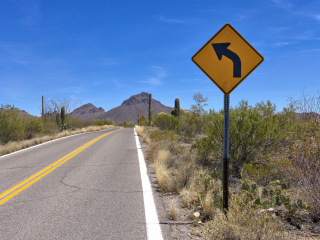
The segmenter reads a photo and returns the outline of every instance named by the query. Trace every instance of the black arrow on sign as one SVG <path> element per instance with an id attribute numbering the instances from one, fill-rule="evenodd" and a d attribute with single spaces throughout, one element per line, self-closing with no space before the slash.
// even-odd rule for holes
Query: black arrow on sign
<path id="1" fill-rule="evenodd" d="M 227 48 L 230 44 L 231 43 L 213 43 L 212 45 L 217 56 L 220 61 L 223 55 L 233 61 L 233 77 L 236 78 L 241 78 L 241 61 L 238 55 Z"/>

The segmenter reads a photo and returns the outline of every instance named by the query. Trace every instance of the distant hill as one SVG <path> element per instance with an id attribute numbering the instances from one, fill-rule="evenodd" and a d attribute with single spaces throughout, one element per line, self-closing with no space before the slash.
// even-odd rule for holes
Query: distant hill
<path id="1" fill-rule="evenodd" d="M 116 122 L 122 122 L 137 121 L 138 115 L 148 117 L 149 103 L 149 93 L 144 92 L 132 96 L 128 99 L 124 101 L 121 105 L 106 112 L 105 112 L 103 108 L 96 108 L 93 104 L 89 103 L 82 106 L 74 110 L 70 115 L 72 117 L 77 118 L 81 120 L 104 119 L 108 119 L 112 120 Z M 165 106 L 158 101 L 152 98 L 152 113 L 153 115 L 157 114 L 161 112 L 171 113 L 172 107 Z"/>
<path id="2" fill-rule="evenodd" d="M 100 108 L 95 107 L 93 104 L 89 103 L 88 103 L 76 109 L 70 114 L 69 114 L 71 117 L 76 118 L 80 120 L 87 120 L 98 119 L 102 119 L 106 118 L 102 115 L 106 114 L 104 109 L 100 107 Z"/>

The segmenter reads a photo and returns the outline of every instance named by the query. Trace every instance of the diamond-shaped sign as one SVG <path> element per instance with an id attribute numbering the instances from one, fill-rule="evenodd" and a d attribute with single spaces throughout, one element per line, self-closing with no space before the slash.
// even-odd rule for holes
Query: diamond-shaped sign
<path id="1" fill-rule="evenodd" d="M 262 55 L 247 42 L 230 24 L 226 24 L 192 57 L 192 61 L 210 78 L 212 82 L 216 84 L 225 95 L 229 95 L 246 77 L 262 63 L 264 59 Z"/>
<path id="2" fill-rule="evenodd" d="M 140 118 L 141 121 L 143 122 L 146 118 L 142 115 Z"/>

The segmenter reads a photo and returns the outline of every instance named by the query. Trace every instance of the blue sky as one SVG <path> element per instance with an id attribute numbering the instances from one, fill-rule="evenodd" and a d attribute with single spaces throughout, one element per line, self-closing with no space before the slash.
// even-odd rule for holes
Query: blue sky
<path id="1" fill-rule="evenodd" d="M 154 98 L 169 106 L 173 106 L 175 97 L 179 97 L 182 108 L 189 109 L 193 101 L 193 95 L 199 92 L 209 99 L 207 108 L 223 109 L 223 94 L 198 68 L 190 59 L 224 24 L 229 23 L 265 58 L 264 62 L 231 93 L 230 99 L 233 106 L 243 99 L 248 100 L 251 105 L 264 100 L 270 100 L 280 110 L 288 104 L 288 97 L 300 98 L 302 89 L 308 94 L 316 94 L 320 88 L 319 78 L 320 72 L 320 0 L 297 1 L 289 0 L 231 0 L 227 1 L 207 0 L 158 0 L 130 0 L 102 1 L 67 0 L 63 1 L 51 0 L 0 0 L 0 103 L 13 105 L 34 115 L 40 116 L 42 94 L 46 97 L 82 99 L 83 104 L 90 103 L 108 110 L 118 106 L 132 95 L 144 92 L 152 92 Z"/>

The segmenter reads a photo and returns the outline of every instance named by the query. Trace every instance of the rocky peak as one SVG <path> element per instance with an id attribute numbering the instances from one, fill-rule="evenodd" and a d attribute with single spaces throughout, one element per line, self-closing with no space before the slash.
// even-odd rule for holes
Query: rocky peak
<path id="1" fill-rule="evenodd" d="M 128 99 L 122 102 L 124 103 L 120 104 L 126 106 L 135 105 L 141 103 L 149 103 L 149 94 L 145 92 L 142 92 L 142 93 L 135 95 L 132 96 Z"/>
<path id="2" fill-rule="evenodd" d="M 105 112 L 103 108 L 99 107 L 100 108 L 95 107 L 93 104 L 89 103 L 87 104 L 86 104 L 78 108 L 73 112 L 78 113 L 96 113 L 103 112 L 103 113 Z"/>

